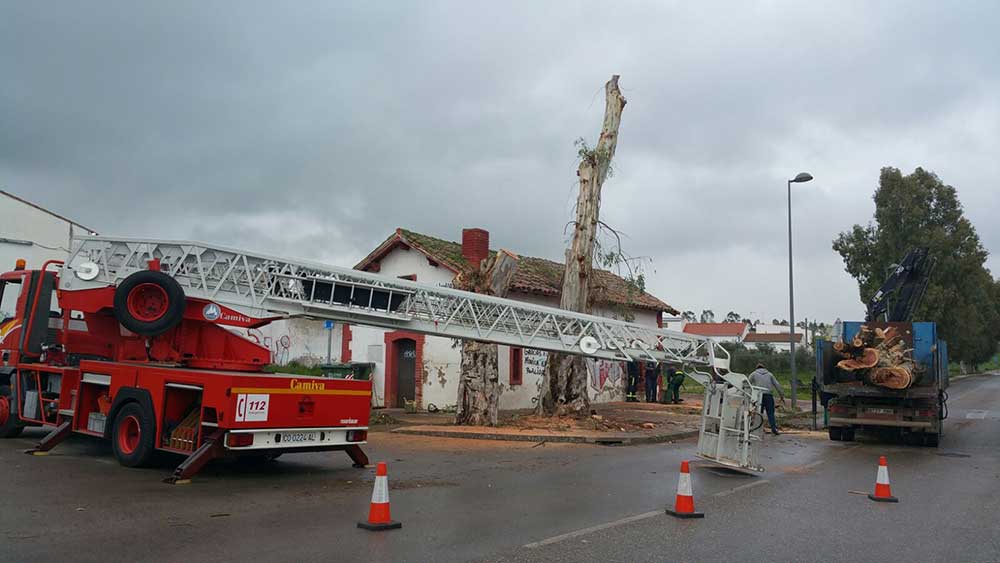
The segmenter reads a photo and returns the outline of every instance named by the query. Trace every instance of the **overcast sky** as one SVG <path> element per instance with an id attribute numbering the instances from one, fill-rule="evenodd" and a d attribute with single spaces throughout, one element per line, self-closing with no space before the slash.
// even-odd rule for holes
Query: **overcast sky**
<path id="1" fill-rule="evenodd" d="M 792 188 L 797 318 L 859 318 L 863 310 L 856 287 L 830 243 L 837 233 L 872 217 L 872 196 L 881 166 L 930 169 L 954 187 L 988 250 L 999 250 L 1000 169 L 1000 4 L 993 2 L 816 2 L 524 3 L 455 1 L 442 3 L 6 2 L 0 10 L 0 186 L 106 234 L 201 240 L 351 266 L 399 226 L 457 241 L 463 226 L 489 229 L 494 247 L 561 260 L 576 192 L 574 139 L 596 140 L 603 112 L 603 83 L 617 72 L 626 98 L 614 175 L 603 188 L 602 219 L 626 233 L 627 252 L 647 257 L 648 290 L 679 309 L 788 318 L 786 179 L 807 170 L 817 179 Z"/>

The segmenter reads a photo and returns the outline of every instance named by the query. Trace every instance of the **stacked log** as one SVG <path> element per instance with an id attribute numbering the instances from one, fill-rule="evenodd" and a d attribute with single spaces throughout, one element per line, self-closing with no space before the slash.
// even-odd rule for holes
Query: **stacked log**
<path id="1" fill-rule="evenodd" d="M 906 389 L 914 382 L 914 373 L 915 364 L 912 357 L 913 348 L 906 348 L 906 343 L 896 327 L 892 326 L 881 328 L 862 325 L 857 335 L 851 340 L 834 344 L 835 351 L 845 358 L 837 362 L 837 367 L 845 371 L 854 372 L 859 379 L 871 384 L 891 389 Z"/>

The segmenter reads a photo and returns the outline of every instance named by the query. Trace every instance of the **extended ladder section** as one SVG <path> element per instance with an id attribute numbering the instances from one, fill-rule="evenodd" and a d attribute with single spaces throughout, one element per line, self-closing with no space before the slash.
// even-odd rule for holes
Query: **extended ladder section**
<path id="1" fill-rule="evenodd" d="M 591 315 L 305 261 L 291 260 L 194 242 L 98 237 L 76 237 L 60 283 L 62 290 L 77 290 L 116 285 L 135 272 L 147 269 L 149 261 L 158 260 L 161 271 L 175 278 L 189 297 L 209 300 L 255 318 L 281 317 L 310 317 L 460 339 L 470 339 L 610 360 L 645 360 L 683 364 L 689 368 L 688 375 L 707 388 L 701 442 L 705 444 L 703 456 L 741 467 L 757 468 L 753 445 L 760 439 L 760 390 L 750 386 L 746 377 L 729 371 L 729 353 L 709 338 Z"/>

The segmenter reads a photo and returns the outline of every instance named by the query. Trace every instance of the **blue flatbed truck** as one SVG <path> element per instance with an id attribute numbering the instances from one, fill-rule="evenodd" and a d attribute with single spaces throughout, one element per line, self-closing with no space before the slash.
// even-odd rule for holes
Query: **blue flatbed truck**
<path id="1" fill-rule="evenodd" d="M 948 364 L 947 344 L 938 338 L 935 322 L 871 322 L 849 321 L 842 324 L 842 340 L 852 340 L 866 324 L 870 329 L 895 327 L 912 353 L 914 363 L 913 382 L 908 388 L 896 390 L 873 385 L 865 381 L 860 373 L 838 369 L 836 365 L 842 357 L 834 350 L 832 341 L 816 341 L 817 374 L 822 386 L 822 401 L 829 414 L 828 425 L 830 440 L 854 441 L 856 430 L 874 430 L 886 435 L 894 435 L 911 444 L 937 447 L 947 413 Z"/>

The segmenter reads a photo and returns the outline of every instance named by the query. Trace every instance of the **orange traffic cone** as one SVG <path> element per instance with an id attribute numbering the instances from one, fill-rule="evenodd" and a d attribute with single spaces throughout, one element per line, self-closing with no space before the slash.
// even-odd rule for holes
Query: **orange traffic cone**
<path id="1" fill-rule="evenodd" d="M 892 496 L 890 486 L 888 471 L 887 461 L 885 456 L 880 456 L 879 464 L 876 481 L 874 494 L 867 495 L 872 501 L 887 502 L 899 502 L 897 498 Z"/>
<path id="2" fill-rule="evenodd" d="M 358 522 L 357 526 L 366 530 L 377 531 L 402 528 L 402 523 L 391 520 L 388 490 L 387 463 L 383 462 L 377 462 L 376 475 L 368 519 L 366 522 Z"/>
<path id="3" fill-rule="evenodd" d="M 681 464 L 674 510 L 666 508 L 666 513 L 675 517 L 688 519 L 693 518 L 704 518 L 704 513 L 695 512 L 694 507 L 694 503 L 689 470 L 689 462 L 685 459 Z"/>

